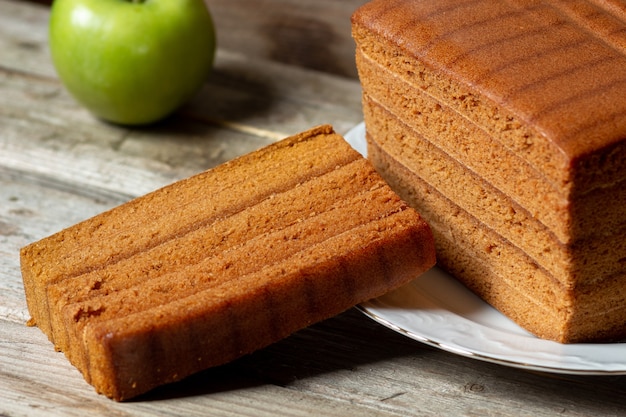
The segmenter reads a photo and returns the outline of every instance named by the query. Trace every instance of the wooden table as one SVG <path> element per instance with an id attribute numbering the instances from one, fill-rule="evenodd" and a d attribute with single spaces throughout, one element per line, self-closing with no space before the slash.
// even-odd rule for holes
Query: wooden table
<path id="1" fill-rule="evenodd" d="M 360 91 L 357 79 L 290 65 L 241 52 L 234 37 L 218 53 L 215 70 L 198 96 L 171 119 L 150 128 L 130 129 L 108 125 L 94 119 L 70 98 L 56 77 L 48 56 L 46 32 L 48 9 L 45 5 L 7 0 L 0 0 L 0 416 L 168 415 L 314 416 L 617 416 L 626 414 L 626 376 L 575 376 L 543 374 L 486 363 L 443 352 L 408 339 L 378 325 L 354 309 L 302 331 L 270 347 L 222 367 L 202 372 L 181 382 L 158 389 L 134 401 L 120 404 L 98 395 L 37 328 L 26 327 L 27 312 L 19 269 L 19 248 L 85 218 L 171 182 L 210 167 L 288 135 L 322 123 L 331 123 L 342 133 L 361 120 Z M 221 24 L 233 28 L 237 26 L 226 14 Z M 245 19 L 245 13 L 238 11 L 237 20 Z M 349 28 L 340 34 L 349 39 Z"/>

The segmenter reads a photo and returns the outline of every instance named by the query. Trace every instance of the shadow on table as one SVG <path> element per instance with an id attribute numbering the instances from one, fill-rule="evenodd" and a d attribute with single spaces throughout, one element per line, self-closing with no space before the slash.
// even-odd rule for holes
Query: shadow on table
<path id="1" fill-rule="evenodd" d="M 476 405 L 477 396 L 492 404 L 494 409 L 508 409 L 513 405 L 541 411 L 552 410 L 578 410 L 582 415 L 592 411 L 598 415 L 619 415 L 626 407 L 623 402 L 626 392 L 626 376 L 590 376 L 549 374 L 508 367 L 459 356 L 433 348 L 404 337 L 370 320 L 354 308 L 344 313 L 300 331 L 281 341 L 229 364 L 198 373 L 180 382 L 160 387 L 134 401 L 151 401 L 207 395 L 268 385 L 304 390 L 321 383 L 316 377 L 334 374 L 341 380 L 354 377 L 365 383 L 371 378 L 382 381 L 388 379 L 403 392 L 401 396 L 393 399 L 398 407 L 413 407 L 429 399 L 424 397 L 425 391 L 440 399 L 450 396 L 461 410 L 464 403 L 470 408 Z M 348 394 L 357 398 L 372 396 L 370 387 L 354 385 L 353 389 L 359 391 Z M 324 379 L 332 390 L 337 381 Z M 436 391 L 443 388 L 447 394 Z"/>
<path id="2" fill-rule="evenodd" d="M 422 352 L 433 352 L 432 348 L 415 342 L 385 328 L 370 320 L 354 308 L 344 313 L 300 331 L 270 346 L 225 365 L 200 372 L 179 382 L 160 387 L 135 399 L 134 401 L 150 401 L 202 395 L 241 389 L 268 384 L 284 387 L 296 381 L 342 370 L 351 371 L 368 364 L 409 355 L 418 355 Z"/>

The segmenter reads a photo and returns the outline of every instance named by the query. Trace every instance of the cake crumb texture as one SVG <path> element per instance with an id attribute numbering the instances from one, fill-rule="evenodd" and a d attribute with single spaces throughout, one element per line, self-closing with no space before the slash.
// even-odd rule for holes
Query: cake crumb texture
<path id="1" fill-rule="evenodd" d="M 350 147 L 329 125 L 312 129 L 136 199 L 22 248 L 21 265 L 28 307 L 34 323 L 100 393 L 121 402 L 201 370 L 231 361 L 279 340 L 296 331 L 409 282 L 436 263 L 432 231 L 418 213 L 395 194 L 368 161 Z"/>
<path id="2" fill-rule="evenodd" d="M 372 0 L 352 15 L 352 30 L 356 45 L 356 61 L 363 90 L 363 107 L 370 159 L 389 184 L 430 223 L 436 240 L 438 264 L 454 274 L 464 284 L 523 327 L 540 337 L 566 343 L 620 339 L 626 336 L 626 194 L 626 6 L 613 0 L 533 1 L 461 0 Z"/>

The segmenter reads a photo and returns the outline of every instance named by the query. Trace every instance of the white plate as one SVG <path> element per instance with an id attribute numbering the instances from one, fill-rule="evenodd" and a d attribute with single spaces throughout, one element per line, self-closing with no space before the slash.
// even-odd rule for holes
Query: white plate
<path id="1" fill-rule="evenodd" d="M 393 292 L 359 306 L 360 310 L 376 321 L 408 337 L 438 348 L 461 355 L 485 361 L 521 368 L 556 373 L 593 375 L 626 374 L 626 343 L 586 344 L 562 344 L 540 339 L 527 332 L 476 296 L 450 275 L 435 267 L 409 284 Z M 366 155 L 365 130 L 362 122 L 345 135 L 346 140 L 362 154 Z"/>

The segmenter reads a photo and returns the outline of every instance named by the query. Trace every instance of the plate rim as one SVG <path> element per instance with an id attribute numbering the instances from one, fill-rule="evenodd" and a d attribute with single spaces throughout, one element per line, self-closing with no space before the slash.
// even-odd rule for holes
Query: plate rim
<path id="1" fill-rule="evenodd" d="M 416 331 L 405 328 L 404 326 L 384 317 L 371 307 L 369 302 L 356 305 L 356 309 L 372 320 L 408 338 L 443 351 L 464 357 L 489 363 L 501 365 L 513 368 L 558 374 L 595 376 L 626 375 L 626 362 L 623 369 L 605 369 L 600 366 L 593 368 L 586 368 L 571 366 L 542 364 L 510 358 L 497 357 L 495 354 L 481 353 L 471 348 L 462 346 L 452 346 L 445 339 L 441 340 L 423 335 Z M 601 345 L 615 347 L 624 343 L 615 343 L 613 344 L 605 344 Z"/>

